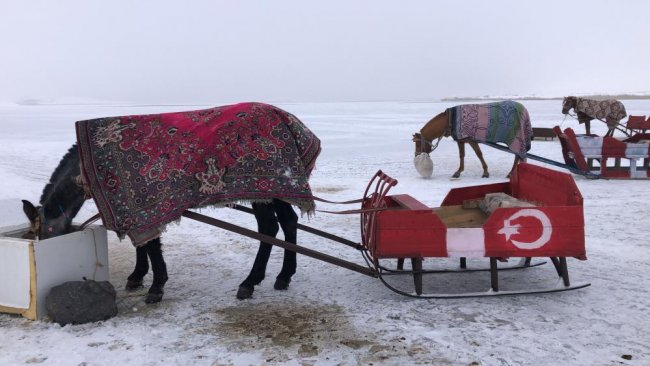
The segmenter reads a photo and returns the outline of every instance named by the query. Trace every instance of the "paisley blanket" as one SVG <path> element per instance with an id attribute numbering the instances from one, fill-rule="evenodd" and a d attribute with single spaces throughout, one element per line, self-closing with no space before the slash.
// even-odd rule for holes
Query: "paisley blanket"
<path id="1" fill-rule="evenodd" d="M 600 100 L 587 99 L 577 97 L 574 109 L 577 112 L 581 112 L 592 118 L 598 119 L 606 122 L 609 128 L 614 128 L 619 124 L 620 120 L 627 116 L 624 105 L 619 101 L 614 99 Z"/>
<path id="2" fill-rule="evenodd" d="M 532 129 L 527 109 L 520 103 L 513 101 L 498 102 L 482 104 L 469 104 L 452 107 L 447 110 L 452 137 L 456 140 L 470 139 L 480 142 L 506 143 L 509 149 L 524 159 L 527 151 L 531 148 Z"/>
<path id="3" fill-rule="evenodd" d="M 320 140 L 295 116 L 276 107 L 259 103 L 243 103 L 202 110 L 172 113 L 102 118 L 77 122 L 76 128 L 81 160 L 82 178 L 97 206 L 105 226 L 114 231 L 121 237 L 128 235 L 137 246 L 160 235 L 166 224 L 179 219 L 185 209 L 245 201 L 261 201 L 278 198 L 300 207 L 303 212 L 312 212 L 315 207 L 308 179 L 320 150 Z"/>

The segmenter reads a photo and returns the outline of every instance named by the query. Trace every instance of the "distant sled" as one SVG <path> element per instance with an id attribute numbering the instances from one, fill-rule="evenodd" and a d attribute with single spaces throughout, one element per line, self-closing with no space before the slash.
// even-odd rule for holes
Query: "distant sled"
<path id="1" fill-rule="evenodd" d="M 565 162 L 580 174 L 587 175 L 595 175 L 601 178 L 614 179 L 650 179 L 650 134 L 642 132 L 622 140 L 609 136 L 600 137 L 595 135 L 576 135 L 571 128 L 567 128 L 562 132 L 557 125 L 554 130 L 560 141 Z"/>

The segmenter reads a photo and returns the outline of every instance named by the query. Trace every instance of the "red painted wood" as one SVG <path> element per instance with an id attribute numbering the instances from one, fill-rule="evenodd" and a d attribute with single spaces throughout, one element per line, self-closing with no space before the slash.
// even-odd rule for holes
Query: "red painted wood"
<path id="1" fill-rule="evenodd" d="M 486 193 L 503 192 L 519 199 L 535 203 L 536 207 L 497 208 L 483 225 L 485 257 L 574 257 L 586 260 L 584 228 L 583 199 L 571 175 L 526 163 L 520 163 L 509 182 L 452 189 L 443 202 L 443 206 L 461 204 L 463 200 L 482 198 Z M 363 207 L 386 207 L 386 210 L 361 214 L 364 243 L 374 258 L 406 258 L 447 257 L 447 228 L 436 213 L 414 198 L 408 195 L 383 196 L 379 193 L 364 202 Z"/>
<path id="2" fill-rule="evenodd" d="M 421 210 L 428 211 L 432 210 L 429 207 L 407 194 L 399 194 L 397 195 L 391 195 L 390 198 L 396 203 L 403 208 L 411 210 Z"/>
<path id="3" fill-rule="evenodd" d="M 590 172 L 589 167 L 583 154 L 577 142 L 576 136 L 574 132 L 571 128 L 564 129 L 564 136 L 566 137 L 566 141 L 567 145 L 574 157 L 574 160 L 578 168 L 586 172 Z"/>

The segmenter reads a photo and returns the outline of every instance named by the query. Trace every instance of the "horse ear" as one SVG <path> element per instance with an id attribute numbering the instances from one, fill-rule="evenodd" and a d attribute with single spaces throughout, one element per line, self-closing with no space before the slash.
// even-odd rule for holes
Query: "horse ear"
<path id="1" fill-rule="evenodd" d="M 38 210 L 32 203 L 26 200 L 22 200 L 23 204 L 23 210 L 26 215 L 32 224 L 37 220 L 35 219 L 39 216 Z"/>

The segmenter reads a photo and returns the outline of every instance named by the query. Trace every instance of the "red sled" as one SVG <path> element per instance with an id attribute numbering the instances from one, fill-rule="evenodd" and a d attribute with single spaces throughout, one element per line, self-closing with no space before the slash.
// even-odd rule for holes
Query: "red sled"
<path id="1" fill-rule="evenodd" d="M 413 274 L 416 297 L 458 297 L 565 291 L 585 287 L 590 284 L 571 285 L 568 274 L 567 258 L 586 259 L 584 231 L 583 198 L 571 175 L 530 164 L 521 163 L 508 182 L 452 189 L 438 208 L 430 208 L 408 194 L 390 195 L 386 193 L 398 182 L 379 170 L 368 185 L 362 206 L 361 221 L 362 242 L 381 280 L 393 290 L 406 295 L 410 293 L 393 288 L 382 275 L 401 273 Z M 423 269 L 423 258 L 444 257 L 460 258 L 460 271 L 467 271 L 467 258 L 490 258 L 491 290 L 485 293 L 439 294 L 422 294 L 422 275 L 441 271 Z M 549 257 L 555 266 L 559 281 L 555 286 L 538 289 L 511 291 L 500 291 L 498 280 L 499 263 L 513 257 L 522 257 L 522 262 L 507 269 L 533 267 L 531 257 Z M 382 263 L 391 258 L 399 259 L 396 270 L 389 268 Z M 412 271 L 404 271 L 403 263 L 404 258 L 411 258 Z"/>

